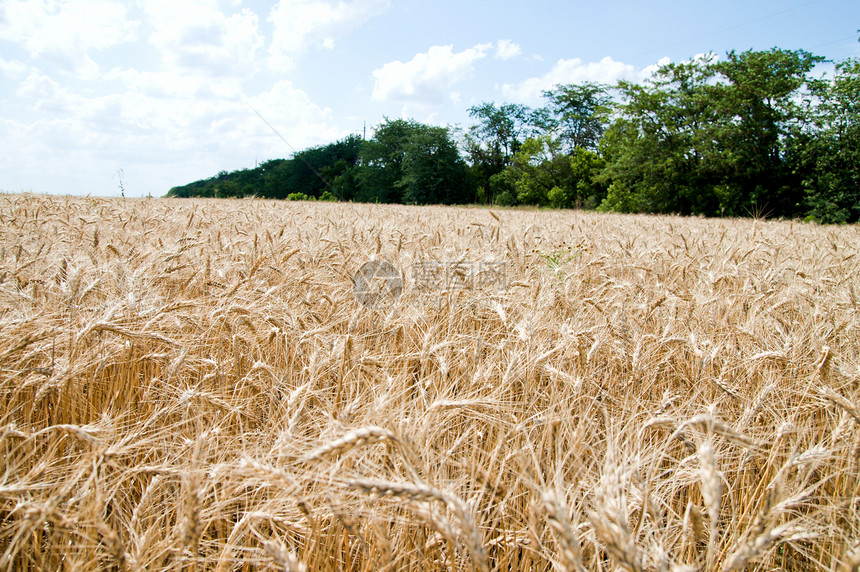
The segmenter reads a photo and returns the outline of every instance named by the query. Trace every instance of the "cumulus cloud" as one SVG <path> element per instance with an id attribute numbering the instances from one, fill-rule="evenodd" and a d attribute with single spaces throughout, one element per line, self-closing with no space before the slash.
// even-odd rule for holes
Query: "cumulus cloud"
<path id="1" fill-rule="evenodd" d="M 16 177 L 3 179 L 0 183 L 2 190 L 12 192 L 25 191 L 103 195 L 119 195 L 117 175 L 119 168 L 124 170 L 125 191 L 128 196 L 163 195 L 171 186 L 210 176 L 219 170 L 231 167 L 226 153 L 218 154 L 212 152 L 212 148 L 198 147 L 192 152 L 183 153 L 180 160 L 170 160 L 171 155 L 176 156 L 176 145 L 168 146 L 171 140 L 159 132 L 136 130 L 121 134 L 108 131 L 95 132 L 89 123 L 76 117 L 46 118 L 31 122 L 0 118 L 0 172 L 15 173 Z"/>
<path id="2" fill-rule="evenodd" d="M 298 144 L 302 146 L 319 143 L 326 139 L 333 119 L 331 110 L 314 103 L 306 92 L 298 88 L 290 81 L 284 80 L 277 82 L 268 90 L 249 99 L 249 104 L 267 119 L 266 120 L 278 129 L 288 131 L 281 134 L 294 145 Z M 255 130 L 268 135 L 272 133 L 263 123 L 255 123 Z M 322 129 L 322 133 L 315 133 L 315 129 Z"/>
<path id="3" fill-rule="evenodd" d="M 18 86 L 16 95 L 30 101 L 39 102 L 47 100 L 53 100 L 60 89 L 59 85 L 47 75 L 36 72 L 31 72 Z"/>
<path id="4" fill-rule="evenodd" d="M 473 47 L 460 52 L 453 52 L 453 46 L 433 46 L 425 53 L 419 53 L 407 62 L 396 61 L 390 62 L 373 71 L 374 85 L 372 98 L 377 101 L 395 100 L 440 103 L 453 95 L 447 92 L 456 84 L 470 77 L 474 69 L 475 62 L 486 57 L 488 51 L 492 48 L 492 44 L 479 44 Z"/>
<path id="5" fill-rule="evenodd" d="M 111 114 L 110 109 L 119 110 L 122 97 L 119 93 L 97 96 L 85 96 L 56 81 L 51 77 L 36 70 L 31 70 L 25 79 L 19 82 L 15 95 L 22 100 L 27 102 L 30 109 L 37 111 L 40 118 L 36 123 L 43 123 L 53 117 L 61 121 L 67 131 L 70 125 L 80 125 L 83 133 L 74 141 L 76 146 L 85 144 L 89 141 L 100 141 L 98 137 L 83 137 L 84 128 L 94 128 L 98 131 L 105 121 L 110 121 Z"/>
<path id="6" fill-rule="evenodd" d="M 104 79 L 119 80 L 124 86 L 127 91 L 154 97 L 177 98 L 210 97 L 214 96 L 226 99 L 233 99 L 241 97 L 241 80 L 231 76 L 213 77 L 206 74 L 178 69 L 170 69 L 159 71 L 149 71 L 126 68 L 114 68 L 104 75 Z"/>
<path id="7" fill-rule="evenodd" d="M 76 73 L 91 76 L 98 72 L 98 67 L 89 55 L 89 51 L 104 49 L 126 42 L 135 40 L 139 23 L 129 19 L 127 9 L 124 3 L 107 0 L 58 0 L 54 2 L 36 2 L 24 0 L 12 0 L 4 3 L 0 9 L 0 38 L 23 46 L 32 57 L 50 60 Z"/>
<path id="8" fill-rule="evenodd" d="M 162 194 L 173 185 L 254 164 L 254 160 L 288 156 L 292 151 L 250 109 L 257 109 L 297 149 L 328 143 L 347 134 L 337 124 L 332 110 L 314 101 L 299 85 L 252 73 L 263 70 L 266 41 L 257 15 L 238 0 L 186 0 L 180 4 L 166 0 L 141 0 L 121 3 L 108 0 L 0 0 L 0 43 L 15 43 L 15 51 L 0 56 L 0 81 L 9 84 L 0 118 L 0 189 L 14 191 L 25 189 L 53 192 L 116 193 L 116 170 L 123 168 L 130 192 Z M 304 20 L 279 21 L 279 35 L 294 28 L 302 39 L 298 44 L 276 43 L 281 48 L 300 51 L 303 41 L 333 48 L 342 33 L 387 8 L 388 0 L 330 2 L 319 0 L 299 3 L 291 0 L 278 5 L 282 10 L 294 5 L 310 11 Z M 112 50 L 96 58 L 95 50 Z M 132 39 L 136 42 L 112 48 Z"/>
<path id="9" fill-rule="evenodd" d="M 306 93 L 288 81 L 278 81 L 267 90 L 249 98 L 237 91 L 234 98 L 225 98 L 214 91 L 215 84 L 201 83 L 193 96 L 152 94 L 129 91 L 120 98 L 120 107 L 113 111 L 117 131 L 144 133 L 163 139 L 160 144 L 167 149 L 194 153 L 205 152 L 220 158 L 224 165 L 233 164 L 235 155 L 245 156 L 259 152 L 269 156 L 286 156 L 291 152 L 254 113 L 252 108 L 259 112 L 297 149 L 334 140 L 342 134 L 335 129 L 331 110 L 315 104 Z"/>
<path id="10" fill-rule="evenodd" d="M 504 39 L 497 42 L 496 51 L 494 57 L 501 60 L 508 60 L 519 56 L 522 54 L 522 50 L 520 46 L 510 40 Z"/>
<path id="11" fill-rule="evenodd" d="M 218 96 L 203 77 L 195 81 L 195 93 L 183 93 L 169 76 L 117 76 L 119 81 L 128 81 L 129 89 L 96 96 L 64 86 L 43 73 L 32 71 L 18 84 L 16 96 L 28 101 L 28 107 L 38 119 L 16 119 L 0 117 L 0 172 L 13 172 L 27 180 L 28 187 L 38 191 L 63 192 L 57 181 L 62 179 L 77 189 L 95 193 L 116 193 L 116 181 L 110 178 L 122 167 L 127 175 L 130 192 L 162 194 L 174 185 L 209 176 L 223 169 L 229 170 L 253 165 L 253 160 L 288 156 L 292 151 L 251 110 L 252 105 L 297 149 L 330 142 L 346 135 L 335 123 L 332 111 L 313 102 L 307 93 L 287 81 L 276 82 L 271 88 L 247 99 L 241 94 L 231 99 Z M 162 88 L 139 92 L 132 86 L 150 81 L 162 82 Z M 4 190 L 19 191 L 10 180 L 5 176 L 0 183 Z M 50 162 L 50 176 L 43 167 Z M 27 116 L 27 110 L 22 110 L 19 116 Z M 135 185 L 134 172 L 140 175 Z"/>
<path id="12" fill-rule="evenodd" d="M 639 69 L 632 65 L 617 61 L 608 56 L 597 62 L 584 62 L 579 58 L 559 60 L 550 71 L 542 76 L 530 78 L 518 84 L 504 84 L 500 90 L 508 100 L 531 104 L 535 104 L 540 101 L 542 91 L 550 89 L 559 84 L 568 84 L 588 82 L 593 82 L 611 85 L 620 80 L 640 82 L 652 75 L 659 66 L 669 62 L 669 58 L 664 58 L 654 65 Z"/>
<path id="13" fill-rule="evenodd" d="M 74 121 L 54 119 L 29 122 L 0 117 L 0 172 L 14 172 L 26 178 L 27 184 L 22 187 L 10 186 L 9 181 L 4 180 L 2 190 L 8 192 L 31 191 L 45 191 L 62 192 L 63 189 L 53 189 L 43 183 L 44 179 L 55 176 L 58 171 L 64 177 L 81 170 L 82 160 L 81 155 L 67 152 L 56 154 L 57 145 L 70 149 L 73 141 L 82 133 Z M 45 169 L 45 157 L 51 157 L 51 169 Z"/>
<path id="14" fill-rule="evenodd" d="M 17 60 L 6 60 L 0 57 L 0 73 L 13 80 L 19 80 L 28 72 L 28 66 L 24 63 Z"/>
<path id="15" fill-rule="evenodd" d="M 249 9 L 244 9 L 237 13 L 228 15 L 221 11 L 216 0 L 184 0 L 180 11 L 174 0 L 143 0 L 142 5 L 149 21 L 155 30 L 149 37 L 149 42 L 160 51 L 164 62 L 173 67 L 221 75 L 247 75 L 255 71 L 254 64 L 256 52 L 264 45 L 264 38 L 259 32 L 259 23 L 257 15 Z"/>
<path id="16" fill-rule="evenodd" d="M 310 48 L 322 47 L 328 49 L 333 49 L 338 37 L 360 26 L 370 19 L 383 13 L 389 9 L 391 0 L 280 0 L 270 13 L 269 18 L 273 25 L 273 35 L 270 50 L 270 65 L 277 70 L 285 70 L 294 66 L 295 58 Z"/>

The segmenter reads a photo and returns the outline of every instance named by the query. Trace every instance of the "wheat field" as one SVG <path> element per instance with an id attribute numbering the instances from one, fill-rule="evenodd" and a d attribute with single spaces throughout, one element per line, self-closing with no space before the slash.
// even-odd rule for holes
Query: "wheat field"
<path id="1" fill-rule="evenodd" d="M 107 199 L 1 195 L 0 205 L 0 569 L 5 570 L 819 570 L 857 570 L 860 565 L 860 255 L 860 228 L 755 220 L 714 220 L 582 213 L 237 200 Z M 504 286 L 421 290 L 410 270 L 424 262 L 504 262 Z M 403 294 L 394 303 L 365 307 L 355 299 L 353 275 L 368 260 L 386 260 L 403 272 Z"/>

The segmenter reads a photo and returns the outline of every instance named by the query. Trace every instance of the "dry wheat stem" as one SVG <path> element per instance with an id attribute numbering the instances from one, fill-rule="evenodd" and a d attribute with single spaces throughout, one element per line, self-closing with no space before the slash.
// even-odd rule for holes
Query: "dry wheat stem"
<path id="1" fill-rule="evenodd" d="M 237 200 L 128 200 L 0 194 L 0 570 L 230 569 L 272 566 L 289 570 L 378 569 L 597 569 L 668 570 L 717 569 L 849 570 L 855 568 L 860 527 L 855 500 L 860 492 L 860 326 L 855 283 L 860 271 L 860 233 L 856 226 L 825 227 L 788 221 L 715 220 L 567 212 Z M 367 309 L 355 299 L 352 275 L 372 258 L 393 263 L 405 279 L 401 299 L 388 309 Z M 422 268 L 477 272 L 491 262 L 504 263 L 504 284 L 420 288 Z"/>

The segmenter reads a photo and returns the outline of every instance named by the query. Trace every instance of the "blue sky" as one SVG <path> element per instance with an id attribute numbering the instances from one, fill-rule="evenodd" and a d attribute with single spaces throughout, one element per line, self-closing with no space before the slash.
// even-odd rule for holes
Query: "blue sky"
<path id="1" fill-rule="evenodd" d="M 562 82 L 642 80 L 661 62 L 686 60 L 702 53 L 772 48 L 803 49 L 834 60 L 860 56 L 860 4 L 859 0 L 633 1 L 550 2 L 543 0 L 472 3 L 461 0 L 171 0 L 0 0 L 0 191 L 87 195 L 119 195 L 121 181 L 127 196 L 163 195 L 170 187 L 291 154 L 292 150 L 327 143 L 378 124 L 385 117 L 405 117 L 432 124 L 469 126 L 468 108 L 484 101 L 541 104 L 540 92 Z M 289 147 L 252 111 L 257 110 L 289 143 Z"/>

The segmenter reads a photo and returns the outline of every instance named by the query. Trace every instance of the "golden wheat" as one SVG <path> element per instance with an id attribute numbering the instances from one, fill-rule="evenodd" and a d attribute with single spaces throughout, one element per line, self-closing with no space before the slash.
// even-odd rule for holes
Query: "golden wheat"
<path id="1" fill-rule="evenodd" d="M 282 570 L 538 570 L 857 569 L 860 535 L 860 316 L 855 287 L 860 273 L 860 229 L 773 221 L 714 220 L 584 213 L 234 200 L 133 200 L 0 195 L 0 569 Z M 396 303 L 365 308 L 355 297 L 353 275 L 369 260 L 385 260 L 401 270 L 404 290 Z M 452 281 L 421 289 L 427 269 L 450 273 Z M 504 262 L 502 284 L 486 283 L 494 262 Z"/>

